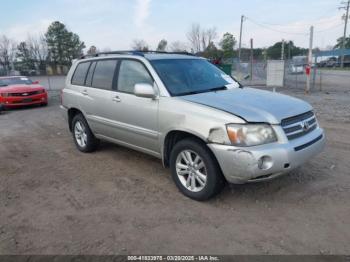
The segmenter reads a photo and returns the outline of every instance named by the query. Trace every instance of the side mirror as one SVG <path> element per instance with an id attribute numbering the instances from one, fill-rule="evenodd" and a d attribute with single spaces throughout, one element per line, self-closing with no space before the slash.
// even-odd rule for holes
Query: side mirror
<path id="1" fill-rule="evenodd" d="M 36 85 L 40 83 L 39 82 L 38 79 L 37 81 L 34 81 L 31 83 Z"/>
<path id="2" fill-rule="evenodd" d="M 249 74 L 244 76 L 244 80 L 246 80 L 250 78 L 250 75 Z"/>
<path id="3" fill-rule="evenodd" d="M 154 89 L 152 85 L 145 83 L 138 83 L 140 84 L 135 84 L 134 89 L 134 94 L 139 97 L 150 98 L 155 98 L 156 95 Z"/>

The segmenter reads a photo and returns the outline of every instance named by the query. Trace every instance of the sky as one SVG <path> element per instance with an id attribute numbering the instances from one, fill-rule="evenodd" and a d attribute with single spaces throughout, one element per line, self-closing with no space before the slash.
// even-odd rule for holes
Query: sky
<path id="1" fill-rule="evenodd" d="M 87 46 L 95 45 L 101 50 L 105 49 L 120 50 L 130 49 L 134 39 L 144 39 L 152 49 L 156 49 L 157 44 L 161 39 L 165 39 L 170 43 L 174 41 L 187 42 L 186 34 L 193 23 L 198 23 L 204 28 L 215 27 L 219 36 L 216 40 L 217 43 L 225 32 L 231 32 L 238 41 L 241 15 L 246 17 L 243 26 L 242 43 L 244 47 L 248 47 L 252 37 L 255 47 L 267 47 L 282 39 L 294 41 L 297 46 L 308 47 L 310 26 L 315 25 L 314 46 L 324 49 L 335 44 L 337 38 L 341 37 L 343 33 L 344 22 L 341 18 L 343 10 L 338 10 L 341 0 L 196 0 L 48 0 L 1 0 L 0 35 L 4 34 L 16 41 L 23 41 L 30 35 L 37 35 L 45 32 L 50 23 L 57 20 L 64 23 L 70 31 L 77 33 Z"/>

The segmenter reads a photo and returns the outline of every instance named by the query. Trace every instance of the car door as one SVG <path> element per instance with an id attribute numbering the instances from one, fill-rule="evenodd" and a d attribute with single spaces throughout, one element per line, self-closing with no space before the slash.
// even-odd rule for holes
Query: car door
<path id="1" fill-rule="evenodd" d="M 157 156 L 160 152 L 158 140 L 158 99 L 138 97 L 134 95 L 134 86 L 138 83 L 147 83 L 152 85 L 156 88 L 152 77 L 143 63 L 137 60 L 129 59 L 124 59 L 120 61 L 117 76 L 117 89 L 112 94 L 110 101 L 112 101 L 111 106 L 110 116 L 114 123 L 117 129 L 114 135 L 114 138 L 128 145 L 150 153 Z"/>
<path id="2" fill-rule="evenodd" d="M 111 122 L 109 109 L 108 106 L 112 92 L 115 74 L 117 66 L 118 60 L 114 59 L 102 59 L 104 60 L 99 60 L 92 63 L 87 74 L 84 87 L 82 90 L 82 99 L 80 99 L 80 105 L 91 128 L 95 135 L 103 135 L 108 137 L 112 135 L 114 130 L 110 123 Z"/>

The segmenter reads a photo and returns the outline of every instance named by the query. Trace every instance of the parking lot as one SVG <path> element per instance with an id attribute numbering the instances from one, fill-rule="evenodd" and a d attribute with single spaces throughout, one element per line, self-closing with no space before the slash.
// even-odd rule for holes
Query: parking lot
<path id="1" fill-rule="evenodd" d="M 227 186 L 222 194 L 209 202 L 197 202 L 184 197 L 177 189 L 171 179 L 169 170 L 164 168 L 158 159 L 112 144 L 102 143 L 98 151 L 91 154 L 83 154 L 76 149 L 63 117 L 59 110 L 59 93 L 52 90 L 49 106 L 7 111 L 0 116 L 0 254 L 7 254 L 180 254 L 345 254 L 350 252 L 350 132 L 350 91 L 346 90 L 315 92 L 307 96 L 298 90 L 277 89 L 282 92 L 305 99 L 315 107 L 320 124 L 325 128 L 327 139 L 325 151 L 300 168 L 283 177 L 264 183 Z"/>

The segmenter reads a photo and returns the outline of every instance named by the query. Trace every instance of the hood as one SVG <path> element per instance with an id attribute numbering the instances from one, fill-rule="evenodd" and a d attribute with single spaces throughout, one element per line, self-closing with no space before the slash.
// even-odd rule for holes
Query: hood
<path id="1" fill-rule="evenodd" d="M 16 93 L 29 92 L 36 91 L 44 89 L 45 88 L 40 85 L 10 85 L 8 86 L 0 87 L 0 93 Z"/>
<path id="2" fill-rule="evenodd" d="M 225 111 L 226 112 L 230 113 L 242 118 L 248 122 L 263 122 L 273 124 L 279 124 L 282 119 L 301 114 L 313 109 L 309 104 L 299 99 L 277 93 L 250 88 L 235 88 L 235 89 L 213 92 L 203 93 L 179 97 L 184 100 L 204 105 Z"/>

